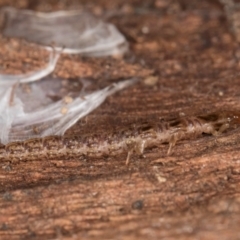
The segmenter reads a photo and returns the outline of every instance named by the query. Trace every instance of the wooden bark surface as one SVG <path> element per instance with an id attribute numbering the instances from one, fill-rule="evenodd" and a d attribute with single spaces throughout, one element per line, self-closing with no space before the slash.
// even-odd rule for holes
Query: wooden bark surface
<path id="1" fill-rule="evenodd" d="M 174 148 L 171 156 L 166 155 L 168 146 L 163 144 L 157 148 L 146 151 L 144 158 L 133 157 L 127 167 L 125 164 L 126 155 L 103 159 L 66 159 L 26 161 L 16 163 L 0 162 L 0 239 L 212 239 L 240 239 L 239 227 L 240 223 L 240 127 L 222 134 L 220 137 L 206 136 L 193 140 L 180 141 Z M 132 50 L 123 58 L 111 58 L 95 59 L 66 56 L 61 57 L 54 75 L 69 78 L 88 77 L 98 82 L 136 76 L 142 77 L 142 81 L 131 87 L 108 98 L 103 105 L 77 124 L 68 132 L 78 134 L 88 132 L 110 131 L 113 127 L 150 119 L 156 121 L 178 116 L 179 114 L 192 115 L 229 109 L 240 110 L 240 79 L 239 46 L 226 18 L 222 5 L 217 1 L 189 1 L 185 0 L 173 1 L 143 1 L 137 0 L 117 1 L 20 1 L 0 0 L 0 6 L 10 5 L 18 7 L 44 11 L 81 7 L 108 19 L 118 27 L 127 37 Z M 36 69 L 46 63 L 47 56 L 45 52 L 21 40 L 13 39 L 1 39 L 0 56 L 1 72 L 18 73 Z"/>

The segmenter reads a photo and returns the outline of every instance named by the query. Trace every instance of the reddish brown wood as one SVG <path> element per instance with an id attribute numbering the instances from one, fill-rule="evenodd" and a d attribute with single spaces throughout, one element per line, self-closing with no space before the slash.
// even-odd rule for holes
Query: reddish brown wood
<path id="1" fill-rule="evenodd" d="M 240 209 L 240 151 L 240 128 L 226 132 L 221 137 L 204 136 L 198 139 L 179 142 L 171 156 L 166 156 L 168 145 L 162 145 L 157 148 L 148 150 L 144 158 L 134 157 L 128 166 L 125 165 L 125 154 L 110 158 L 86 159 L 24 161 L 15 163 L 0 162 L 0 239 L 198 239 L 239 239 Z M 70 130 L 68 134 L 78 134 L 97 131 L 109 131 L 112 127 L 145 120 L 157 121 L 161 118 L 175 117 L 183 114 L 192 115 L 215 111 L 240 109 L 239 58 L 238 44 L 231 32 L 222 7 L 217 1 L 181 1 L 142 1 L 138 0 L 118 1 L 65 1 L 24 1 L 0 0 L 0 6 L 10 4 L 19 7 L 43 10 L 69 9 L 77 5 L 109 19 L 113 23 L 128 37 L 132 51 L 123 58 L 88 59 L 63 55 L 54 74 L 63 77 L 90 77 L 100 84 L 105 81 L 140 75 L 143 81 L 109 98 L 105 103 Z M 17 73 L 36 69 L 46 63 L 47 53 L 18 39 L 7 40 L 0 37 L 0 63 L 2 72 Z"/>

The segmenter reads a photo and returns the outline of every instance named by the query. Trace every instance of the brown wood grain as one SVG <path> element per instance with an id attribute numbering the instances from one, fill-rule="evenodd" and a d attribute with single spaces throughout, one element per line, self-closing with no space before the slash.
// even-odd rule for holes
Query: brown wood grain
<path id="1" fill-rule="evenodd" d="M 168 146 L 164 144 L 148 150 L 143 158 L 134 157 L 128 166 L 125 165 L 126 154 L 121 154 L 114 157 L 77 159 L 38 159 L 34 161 L 8 162 L 0 162 L 0 239 L 212 239 L 239 239 L 240 209 L 240 137 L 240 128 L 236 128 L 218 137 L 206 135 L 194 140 L 185 140 L 177 143 L 171 156 L 166 156 Z M 142 81 L 131 87 L 110 97 L 105 103 L 84 119 L 78 122 L 67 134 L 81 134 L 106 131 L 117 126 L 120 127 L 130 123 L 147 120 L 156 121 L 181 115 L 195 115 L 215 111 L 240 110 L 239 49 L 238 44 L 231 32 L 221 4 L 217 1 L 181 1 L 137 1 L 105 1 L 35 1 L 25 0 L 21 1 L 1 0 L 0 6 L 8 4 L 30 9 L 46 11 L 60 9 L 69 9 L 78 6 L 106 18 L 113 23 L 127 36 L 131 50 L 124 58 L 87 59 L 79 57 L 62 56 L 54 74 L 58 76 L 74 77 L 89 77 L 98 83 L 137 75 L 142 77 Z M 16 39 L 7 40 L 1 37 L 0 62 L 2 72 L 17 73 L 36 69 L 45 64 L 47 57 L 46 53 L 27 43 Z"/>

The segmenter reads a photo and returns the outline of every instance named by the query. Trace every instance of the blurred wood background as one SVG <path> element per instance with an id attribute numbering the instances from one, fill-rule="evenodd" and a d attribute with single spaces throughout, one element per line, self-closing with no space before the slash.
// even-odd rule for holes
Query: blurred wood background
<path id="1" fill-rule="evenodd" d="M 198 139 L 179 142 L 170 157 L 166 155 L 168 146 L 163 144 L 157 148 L 147 151 L 144 158 L 133 157 L 129 165 L 125 165 L 125 155 L 104 159 L 58 159 L 49 161 L 42 159 L 33 162 L 0 162 L 0 239 L 185 239 L 240 239 L 239 227 L 240 223 L 240 160 L 240 128 L 226 132 L 218 138 L 211 136 L 204 136 Z M 232 29 L 238 22 L 231 23 L 222 4 L 216 0 L 151 0 L 147 1 L 135 0 L 100 0 L 96 1 L 78 0 L 43 0 L 0 0 L 0 6 L 11 6 L 41 11 L 69 10 L 78 8 L 92 13 L 116 25 L 130 43 L 130 52 L 123 57 L 87 58 L 66 55 L 62 56 L 55 71 L 54 76 L 73 78 L 83 77 L 93 79 L 98 85 L 105 81 L 128 78 L 134 76 L 141 77 L 141 82 L 108 98 L 106 102 L 84 119 L 78 122 L 67 134 L 78 134 L 105 131 L 109 131 L 116 126 L 120 127 L 130 123 L 147 120 L 157 121 L 181 115 L 193 115 L 230 109 L 240 111 L 240 55 L 237 34 L 238 29 Z M 22 40 L 5 38 L 0 36 L 0 59 L 1 73 L 19 73 L 37 69 L 46 64 L 47 56 L 46 52 Z"/>

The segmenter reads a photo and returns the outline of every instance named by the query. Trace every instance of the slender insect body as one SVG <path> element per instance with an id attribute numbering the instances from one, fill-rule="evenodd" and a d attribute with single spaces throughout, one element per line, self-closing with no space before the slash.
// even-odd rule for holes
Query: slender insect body
<path id="1" fill-rule="evenodd" d="M 0 146 L 0 160 L 4 161 L 35 160 L 44 158 L 47 159 L 69 159 L 84 156 L 102 157 L 103 156 L 114 156 L 125 152 L 128 153 L 126 163 L 128 163 L 131 155 L 135 153 L 140 155 L 143 154 L 145 149 L 151 147 L 158 146 L 163 143 L 169 143 L 168 155 L 170 154 L 174 146 L 179 140 L 186 139 L 192 139 L 202 135 L 202 133 L 205 133 L 217 136 L 229 128 L 240 124 L 240 114 L 233 112 L 220 112 L 222 113 L 217 113 L 193 117 L 186 117 L 178 118 L 168 121 L 156 123 L 144 123 L 131 125 L 120 130 L 118 129 L 108 134 L 107 133 L 83 135 L 79 136 L 53 136 L 42 138 L 32 139 L 20 142 L 15 142 Z"/>

